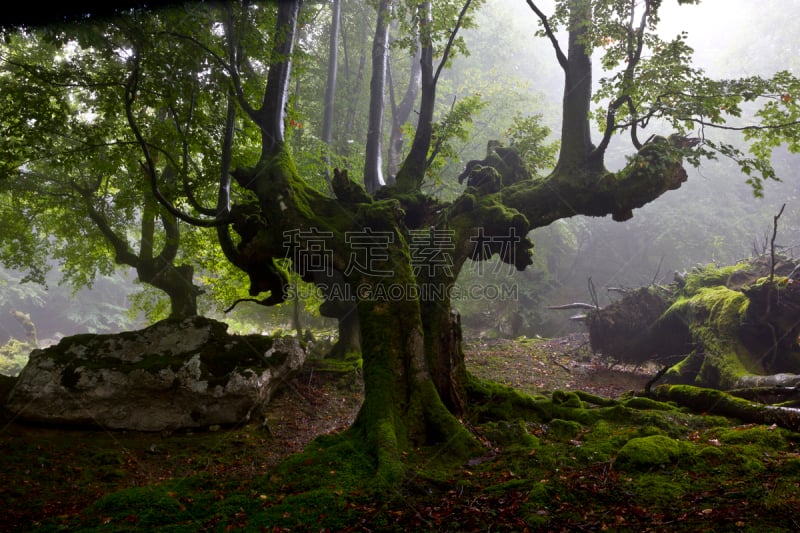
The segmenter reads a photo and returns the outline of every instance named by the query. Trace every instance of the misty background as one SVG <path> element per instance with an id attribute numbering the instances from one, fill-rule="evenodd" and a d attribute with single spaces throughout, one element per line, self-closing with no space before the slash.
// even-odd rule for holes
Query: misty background
<path id="1" fill-rule="evenodd" d="M 467 336 L 557 336 L 582 329 L 568 319 L 570 312 L 546 310 L 546 306 L 590 300 L 590 278 L 602 306 L 615 297 L 605 289 L 670 283 L 675 272 L 710 263 L 729 264 L 768 251 L 775 216 L 786 203 L 777 232 L 779 251 L 792 257 L 798 253 L 800 213 L 796 180 L 800 157 L 778 149 L 773 162 L 781 181 L 766 182 L 762 198 L 757 198 L 734 162 L 725 160 L 705 161 L 699 169 L 686 166 L 690 178 L 681 188 L 634 212 L 634 219 L 620 224 L 607 218 L 574 217 L 534 231 L 534 265 L 522 273 L 503 268 L 465 268 L 458 282 L 465 285 L 515 284 L 518 299 L 456 300 Z M 457 57 L 450 70 L 444 72 L 439 91 L 440 109 L 445 110 L 455 101 L 478 94 L 485 105 L 474 114 L 469 139 L 455 146 L 456 156 L 441 169 L 429 192 L 446 198 L 460 188 L 456 180 L 468 160 L 484 158 L 488 140 L 502 140 L 514 116 L 541 115 L 541 122 L 552 130 L 551 141 L 557 138 L 563 76 L 548 40 L 533 37 L 539 23 L 523 0 L 488 0 L 476 18 L 478 26 L 463 33 L 471 55 Z M 800 18 L 800 0 L 706 0 L 699 6 L 678 6 L 676 1 L 664 2 L 661 24 L 663 38 L 688 31 L 688 42 L 695 50 L 695 64 L 714 77 L 731 78 L 800 69 L 800 47 L 793 22 Z M 0 269 L 0 347 L 12 338 L 23 339 L 26 331 L 11 311 L 29 313 L 42 344 L 54 343 L 62 336 L 85 332 L 113 332 L 141 327 L 153 319 L 145 312 L 159 296 L 132 281 L 134 276 L 125 267 L 97 278 L 91 288 L 77 289 L 61 284 L 61 265 L 54 263 L 44 285 L 25 282 L 25 273 Z M 248 304 L 229 316 L 219 313 L 226 302 L 214 302 L 214 291 L 209 289 L 201 305 L 203 313 L 227 320 L 239 328 L 266 331 L 289 329 L 292 315 L 300 313 L 305 327 L 333 329 L 330 321 L 319 318 L 314 302 L 289 302 L 271 310 Z M 610 170 L 621 168 L 632 147 L 627 137 L 617 137 L 605 160 Z M 307 70 L 299 69 L 300 76 L 314 75 L 313 62 L 326 59 L 307 57 Z M 595 61 L 595 85 L 603 74 Z M 720 140 L 725 132 L 705 132 Z M 541 4 L 546 13 L 552 13 L 552 5 Z M 407 63 L 407 58 L 395 58 L 399 65 Z M 307 102 L 309 110 L 320 103 Z"/>

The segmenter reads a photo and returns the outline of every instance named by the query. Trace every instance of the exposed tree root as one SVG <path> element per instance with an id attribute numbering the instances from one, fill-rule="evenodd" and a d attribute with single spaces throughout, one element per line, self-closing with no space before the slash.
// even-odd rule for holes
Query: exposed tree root
<path id="1" fill-rule="evenodd" d="M 710 413 L 738 419 L 744 422 L 778 426 L 793 431 L 800 431 L 800 408 L 764 405 L 740 398 L 719 390 L 702 388 L 685 385 L 663 385 L 651 391 L 649 397 L 662 402 L 673 402 L 699 413 Z"/>

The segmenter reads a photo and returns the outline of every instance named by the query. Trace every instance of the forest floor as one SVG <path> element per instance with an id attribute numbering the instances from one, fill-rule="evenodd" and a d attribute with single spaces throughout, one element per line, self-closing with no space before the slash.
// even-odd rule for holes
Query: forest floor
<path id="1" fill-rule="evenodd" d="M 302 505 L 285 507 L 300 491 L 282 484 L 274 469 L 283 459 L 304 449 L 316 435 L 336 434 L 351 424 L 364 394 L 358 372 L 330 373 L 311 364 L 291 380 L 264 411 L 265 423 L 206 431 L 162 434 L 38 427 L 3 419 L 0 428 L 0 499 L 6 506 L 0 517 L 0 531 L 39 529 L 46 530 L 295 531 L 429 530 L 434 531 L 515 530 L 740 530 L 800 530 L 800 456 L 797 435 L 772 428 L 741 426 L 718 417 L 703 422 L 675 413 L 666 422 L 649 413 L 631 427 L 632 420 L 600 422 L 590 427 L 564 420 L 562 425 L 527 423 L 525 437 L 536 436 L 527 448 L 511 440 L 439 479 L 422 468 L 413 490 L 379 501 L 352 486 L 314 495 Z M 470 341 L 467 346 L 467 364 L 472 373 L 535 394 L 556 390 L 579 390 L 608 398 L 618 398 L 632 390 L 640 390 L 656 370 L 611 365 L 590 352 L 585 334 L 557 339 Z M 616 467 L 613 458 L 630 438 L 667 435 L 694 447 L 690 455 L 673 450 L 672 460 L 629 471 Z M 482 434 L 491 436 L 495 426 L 482 426 Z M 590 444 L 589 434 L 601 436 L 600 444 Z M 345 467 L 332 465 L 330 476 Z M 727 445 L 730 455 L 717 452 Z"/>

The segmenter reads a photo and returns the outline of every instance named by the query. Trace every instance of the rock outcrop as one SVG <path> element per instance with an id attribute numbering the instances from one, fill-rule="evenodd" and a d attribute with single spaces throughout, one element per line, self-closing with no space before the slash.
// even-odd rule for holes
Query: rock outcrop
<path id="1" fill-rule="evenodd" d="M 65 338 L 58 345 L 32 352 L 8 398 L 6 409 L 19 419 L 36 422 L 146 431 L 159 431 L 241 423 L 248 420 L 258 407 L 268 401 L 275 390 L 305 361 L 305 351 L 296 338 L 228 335 L 226 324 L 202 317 L 195 317 L 180 321 L 166 320 L 139 331 L 108 335 L 81 335 Z"/>

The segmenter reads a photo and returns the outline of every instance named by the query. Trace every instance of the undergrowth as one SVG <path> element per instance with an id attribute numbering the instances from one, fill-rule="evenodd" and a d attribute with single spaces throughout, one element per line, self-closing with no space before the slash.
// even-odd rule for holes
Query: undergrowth
<path id="1" fill-rule="evenodd" d="M 0 435 L 0 452 L 4 459 L 0 477 L 0 496 L 7 505 L 0 529 L 50 531 L 474 531 L 599 530 L 628 531 L 791 531 L 800 529 L 800 435 L 774 426 L 745 424 L 719 416 L 691 414 L 671 404 L 629 394 L 615 399 L 573 390 L 531 395 L 490 381 L 471 378 L 469 388 L 472 410 L 463 422 L 482 445 L 482 451 L 465 461 L 448 456 L 447 443 L 405 451 L 405 476 L 390 486 L 375 477 L 375 459 L 352 432 L 339 430 L 315 438 L 302 451 L 277 462 L 283 443 L 267 426 L 253 425 L 189 434 L 151 434 L 27 428 L 9 423 Z M 339 395 L 353 396 L 352 369 L 330 375 Z M 309 386 L 310 397 L 324 393 Z"/>

